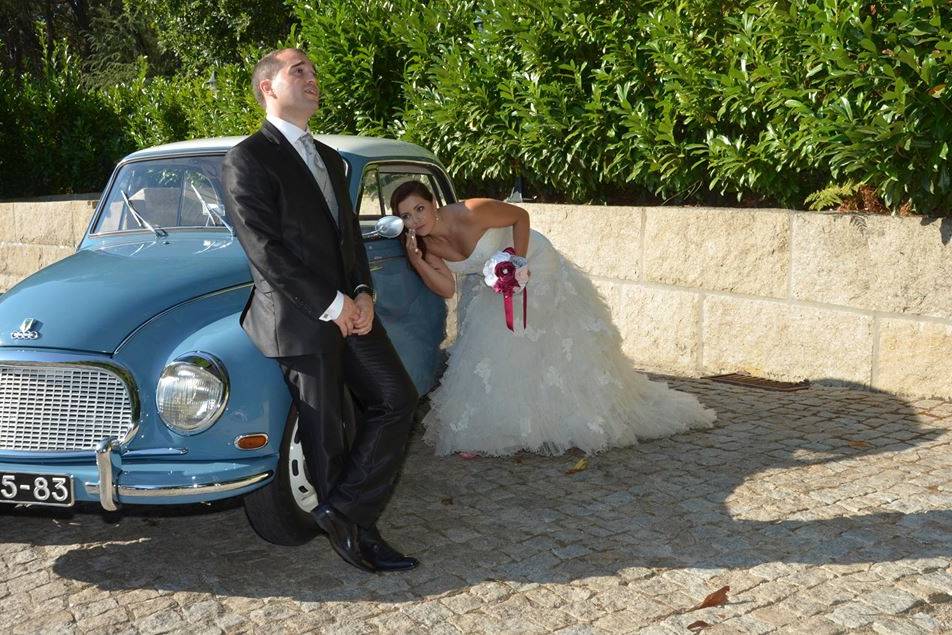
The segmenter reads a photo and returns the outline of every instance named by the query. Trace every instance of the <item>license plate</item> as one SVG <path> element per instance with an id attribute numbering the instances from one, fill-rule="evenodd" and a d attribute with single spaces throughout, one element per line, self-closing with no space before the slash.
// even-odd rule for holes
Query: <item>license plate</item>
<path id="1" fill-rule="evenodd" d="M 0 473 L 0 503 L 25 503 L 37 505 L 58 506 L 72 506 L 74 502 L 73 495 L 73 484 L 71 476 L 42 474 L 10 473 Z"/>

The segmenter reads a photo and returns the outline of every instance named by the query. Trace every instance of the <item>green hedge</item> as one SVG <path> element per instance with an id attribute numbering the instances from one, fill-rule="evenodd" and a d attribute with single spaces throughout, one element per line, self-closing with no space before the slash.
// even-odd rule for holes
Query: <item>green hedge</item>
<path id="1" fill-rule="evenodd" d="M 846 0 L 733 0 L 444 0 L 426 3 L 411 0 L 289 0 L 302 29 L 292 36 L 308 46 L 321 76 L 324 104 L 314 123 L 321 130 L 402 137 L 434 149 L 466 194 L 505 192 L 517 176 L 542 200 L 607 201 L 737 202 L 749 205 L 833 205 L 862 189 L 866 199 L 876 193 L 889 208 L 947 215 L 952 207 L 952 188 L 947 157 L 952 137 L 952 91 L 948 90 L 952 50 L 952 5 L 945 0 L 864 1 Z M 208 90 L 207 77 L 142 80 L 87 96 L 67 86 L 31 89 L 30 108 L 46 109 L 90 138 L 77 146 L 104 156 L 128 147 L 211 134 L 241 134 L 254 129 L 261 118 L 248 92 L 247 77 L 254 54 L 242 64 L 216 68 L 217 94 Z M 89 190 L 88 158 L 71 156 L 70 183 L 43 186 Z M 39 182 L 25 177 L 10 190 L 7 169 L 0 165 L 0 197 Z M 0 75 L 0 94 L 4 107 L 25 97 L 10 90 L 11 78 Z M 24 154 L 4 136 L 0 162 Z M 94 137 L 109 127 L 108 142 Z M 91 115 L 97 122 L 76 125 Z"/>
<path id="2" fill-rule="evenodd" d="M 247 68 L 254 62 L 216 68 L 216 90 L 211 90 L 206 77 L 145 78 L 145 73 L 128 83 L 101 89 L 84 88 L 80 80 L 79 65 L 63 47 L 58 47 L 52 63 L 41 76 L 24 80 L 0 72 L 0 198 L 101 191 L 117 159 L 139 148 L 191 138 L 249 133 L 260 125 L 261 113 L 250 92 Z"/>
<path id="3" fill-rule="evenodd" d="M 22 83 L 0 70 L 0 198 L 91 191 L 102 185 L 117 157 L 135 148 L 123 122 L 100 93 L 82 90 L 73 62 L 65 53 L 57 56 L 43 77 Z"/>
<path id="4" fill-rule="evenodd" d="M 544 198 L 576 201 L 637 200 L 649 197 L 688 202 L 728 200 L 802 207 L 815 191 L 827 202 L 860 183 L 875 189 L 890 207 L 943 214 L 952 201 L 947 153 L 952 137 L 952 109 L 949 90 L 952 8 L 947 1 L 920 0 L 869 2 L 835 0 L 774 2 L 691 0 L 623 1 L 575 0 L 451 0 L 423 5 L 412 0 L 326 0 L 317 4 L 300 0 L 294 4 L 329 94 L 325 122 L 356 132 L 399 134 L 434 149 L 459 180 L 510 183 L 518 173 Z"/>

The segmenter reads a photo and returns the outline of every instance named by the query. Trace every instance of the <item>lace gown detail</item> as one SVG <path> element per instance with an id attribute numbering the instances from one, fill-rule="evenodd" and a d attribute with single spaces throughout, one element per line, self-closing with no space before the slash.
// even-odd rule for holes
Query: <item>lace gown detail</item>
<path id="1" fill-rule="evenodd" d="M 507 455 L 522 450 L 557 455 L 574 446 L 591 454 L 610 447 L 633 445 L 640 439 L 660 437 L 698 427 L 709 427 L 716 417 L 713 411 L 703 407 L 694 396 L 676 391 L 635 371 L 620 350 L 621 338 L 611 321 L 609 310 L 590 281 L 539 233 L 532 230 L 527 255 L 531 273 L 528 289 L 528 327 L 522 328 L 522 296 L 514 296 L 515 333 L 506 329 L 502 298 L 483 283 L 482 268 L 488 257 L 513 243 L 510 227 L 486 230 L 467 260 L 445 263 L 458 276 L 458 337 L 450 349 L 448 365 L 440 385 L 430 394 L 431 408 L 424 419 L 425 439 L 441 456 L 462 450 L 490 455 Z"/>

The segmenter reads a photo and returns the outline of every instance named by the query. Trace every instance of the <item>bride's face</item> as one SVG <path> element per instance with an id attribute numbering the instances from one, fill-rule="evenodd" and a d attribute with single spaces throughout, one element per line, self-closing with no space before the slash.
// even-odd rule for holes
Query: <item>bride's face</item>
<path id="1" fill-rule="evenodd" d="M 398 211 L 399 215 L 403 220 L 406 227 L 420 236 L 426 236 L 431 232 L 436 219 L 435 213 L 436 209 L 434 202 L 428 200 L 416 194 L 411 194 L 400 203 L 398 205 Z"/>

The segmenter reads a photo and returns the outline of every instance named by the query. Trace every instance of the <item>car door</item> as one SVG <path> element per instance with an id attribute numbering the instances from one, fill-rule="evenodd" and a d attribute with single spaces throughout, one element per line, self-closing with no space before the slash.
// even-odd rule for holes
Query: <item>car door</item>
<path id="1" fill-rule="evenodd" d="M 425 394 L 435 385 L 443 364 L 443 355 L 439 345 L 445 339 L 447 309 L 445 300 L 429 290 L 407 260 L 402 237 L 394 239 L 377 238 L 364 240 L 377 296 L 375 310 L 388 332 L 389 336 L 421 395 Z M 363 231 L 368 231 L 381 216 L 394 214 L 389 208 L 389 197 L 393 190 L 406 180 L 420 180 L 433 191 L 439 206 L 455 201 L 455 195 L 446 174 L 436 165 L 404 162 L 379 162 L 365 165 L 357 200 L 357 210 Z"/>

